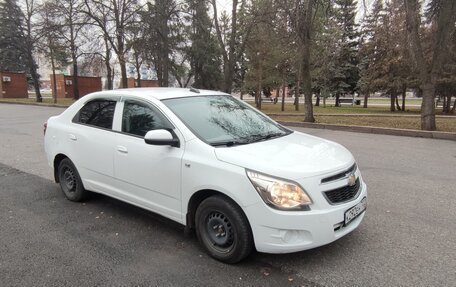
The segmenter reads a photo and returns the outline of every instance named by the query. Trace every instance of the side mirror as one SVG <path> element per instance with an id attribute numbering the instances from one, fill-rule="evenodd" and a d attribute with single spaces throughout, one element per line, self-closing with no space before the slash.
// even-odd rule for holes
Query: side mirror
<path id="1" fill-rule="evenodd" d="M 158 130 L 154 130 L 148 131 L 144 137 L 144 141 L 148 144 L 153 145 L 168 145 L 174 147 L 180 147 L 180 143 L 178 138 L 177 137 L 174 132 L 163 129 L 156 129 Z"/>

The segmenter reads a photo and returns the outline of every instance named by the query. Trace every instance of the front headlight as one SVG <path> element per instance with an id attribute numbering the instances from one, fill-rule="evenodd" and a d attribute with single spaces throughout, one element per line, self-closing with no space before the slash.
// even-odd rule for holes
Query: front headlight
<path id="1" fill-rule="evenodd" d="M 309 210 L 308 204 L 309 206 L 312 202 L 310 198 L 304 190 L 296 183 L 282 179 L 272 177 L 254 171 L 246 170 L 247 175 L 250 180 L 257 191 L 265 202 L 267 204 L 275 208 L 285 210 Z"/>

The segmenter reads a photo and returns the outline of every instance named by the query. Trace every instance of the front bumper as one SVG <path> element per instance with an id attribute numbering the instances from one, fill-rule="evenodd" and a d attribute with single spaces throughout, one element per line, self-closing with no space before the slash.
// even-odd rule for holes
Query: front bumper
<path id="1" fill-rule="evenodd" d="M 262 202 L 243 208 L 251 224 L 254 240 L 257 251 L 268 253 L 288 253 L 301 251 L 317 247 L 328 244 L 344 236 L 357 228 L 363 219 L 365 212 L 361 214 L 346 226 L 343 226 L 345 211 L 356 205 L 365 197 L 367 197 L 367 189 L 366 184 L 362 182 L 360 191 L 355 199 L 348 202 L 327 208 L 308 211 L 283 211 L 272 209 Z"/>

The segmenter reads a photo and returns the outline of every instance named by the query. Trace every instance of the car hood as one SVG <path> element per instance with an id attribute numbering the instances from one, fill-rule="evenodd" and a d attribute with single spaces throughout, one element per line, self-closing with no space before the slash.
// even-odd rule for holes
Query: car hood
<path id="1" fill-rule="evenodd" d="M 221 147 L 215 148 L 215 152 L 216 156 L 219 160 L 253 170 L 271 175 L 289 179 L 296 180 L 312 176 L 325 174 L 345 168 L 352 164 L 354 161 L 352 154 L 344 147 L 339 144 L 323 139 L 298 132 L 294 132 L 286 136 L 255 143 L 230 147 Z"/>

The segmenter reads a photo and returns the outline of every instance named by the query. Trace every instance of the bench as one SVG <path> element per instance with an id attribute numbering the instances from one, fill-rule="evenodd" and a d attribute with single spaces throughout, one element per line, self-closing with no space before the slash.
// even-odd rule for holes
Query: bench
<path id="1" fill-rule="evenodd" d="M 339 104 L 343 104 L 348 103 L 346 104 L 351 104 L 355 103 L 355 105 L 359 105 L 361 104 L 361 100 L 357 99 L 349 98 L 339 98 L 338 102 Z"/>
<path id="2" fill-rule="evenodd" d="M 278 102 L 278 98 L 276 97 L 272 97 L 273 96 L 269 97 L 262 97 L 261 100 L 262 103 L 271 103 L 276 104 Z"/>

